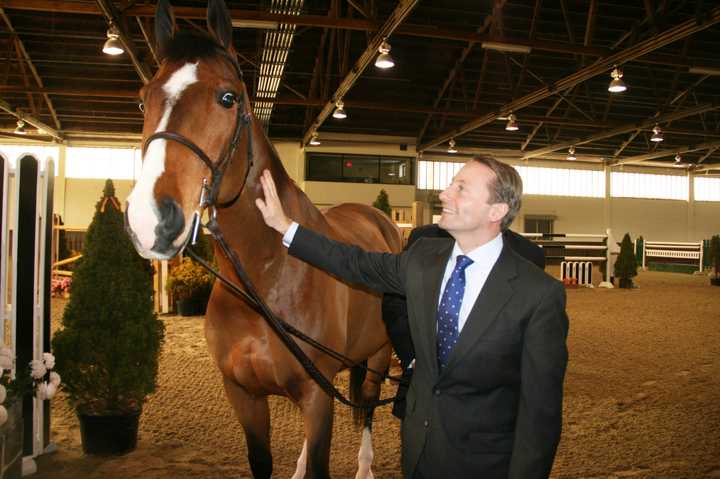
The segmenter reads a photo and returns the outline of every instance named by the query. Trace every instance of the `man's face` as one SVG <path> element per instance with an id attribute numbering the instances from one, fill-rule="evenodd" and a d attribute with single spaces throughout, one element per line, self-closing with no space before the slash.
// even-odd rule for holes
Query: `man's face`
<path id="1" fill-rule="evenodd" d="M 452 182 L 439 196 L 443 208 L 439 226 L 447 231 L 457 238 L 458 234 L 462 235 L 495 232 L 495 228 L 499 231 L 500 222 L 507 211 L 507 204 L 503 203 L 490 204 L 490 193 L 488 187 L 491 181 L 495 181 L 495 173 L 485 165 L 472 160 L 467 162 L 454 178 Z"/>

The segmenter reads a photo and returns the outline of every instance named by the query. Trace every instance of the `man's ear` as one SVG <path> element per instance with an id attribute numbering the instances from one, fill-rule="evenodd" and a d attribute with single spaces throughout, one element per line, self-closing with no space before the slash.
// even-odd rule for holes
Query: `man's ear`
<path id="1" fill-rule="evenodd" d="M 509 205 L 506 203 L 493 203 L 491 206 L 489 215 L 492 222 L 501 222 L 504 217 L 506 216 L 509 211 Z"/>
<path id="2" fill-rule="evenodd" d="M 228 50 L 232 50 L 232 22 L 231 17 L 224 0 L 209 0 L 207 12 L 207 23 L 209 31 L 221 46 Z"/>
<path id="3" fill-rule="evenodd" d="M 170 5 L 168 0 L 159 0 L 156 8 L 155 23 L 155 37 L 158 53 L 161 58 L 164 57 L 166 49 L 174 37 L 175 29 L 175 20 L 171 5 Z"/>

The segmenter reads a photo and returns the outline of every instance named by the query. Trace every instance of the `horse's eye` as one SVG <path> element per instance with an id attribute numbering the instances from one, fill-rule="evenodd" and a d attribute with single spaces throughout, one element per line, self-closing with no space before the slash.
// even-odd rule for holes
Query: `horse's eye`
<path id="1" fill-rule="evenodd" d="M 237 98 L 235 94 L 231 92 L 226 92 L 221 95 L 220 100 L 220 104 L 224 107 L 229 109 L 230 108 L 234 105 L 237 100 Z"/>
<path id="2" fill-rule="evenodd" d="M 144 113 L 145 111 L 144 104 L 141 100 L 138 104 L 138 107 L 140 111 Z"/>

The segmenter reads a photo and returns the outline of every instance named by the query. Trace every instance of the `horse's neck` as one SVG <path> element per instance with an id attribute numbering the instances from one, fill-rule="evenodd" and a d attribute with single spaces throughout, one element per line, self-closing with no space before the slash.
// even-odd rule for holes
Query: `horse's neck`
<path id="1" fill-rule="evenodd" d="M 290 219 L 310 228 L 323 232 L 327 231 L 327 223 L 322 214 L 296 185 L 288 175 L 273 146 L 259 127 L 254 127 L 253 132 L 253 165 L 248 175 L 245 187 L 236 204 L 230 208 L 218 211 L 218 223 L 228 244 L 234 249 L 239 257 L 249 264 L 257 265 L 261 272 L 269 267 L 272 262 L 281 261 L 284 256 L 281 251 L 285 249 L 278 233 L 266 225 L 255 203 L 256 198 L 263 198 L 262 188 L 259 181 L 259 177 L 265 169 L 270 170 L 275 181 L 279 196 L 286 214 Z"/>

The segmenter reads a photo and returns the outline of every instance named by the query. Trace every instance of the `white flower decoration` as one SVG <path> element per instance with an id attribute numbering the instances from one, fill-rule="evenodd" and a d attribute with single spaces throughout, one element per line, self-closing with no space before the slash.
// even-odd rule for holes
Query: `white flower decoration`
<path id="1" fill-rule="evenodd" d="M 13 365 L 13 362 L 12 357 L 0 354 L 0 369 L 5 370 L 11 370 Z"/>
<path id="2" fill-rule="evenodd" d="M 42 400 L 49 399 L 48 396 L 48 383 L 46 382 L 42 382 L 37 385 L 36 392 L 36 396 L 38 400 Z"/>
<path id="3" fill-rule="evenodd" d="M 33 360 L 30 362 L 31 372 L 31 376 L 35 379 L 40 379 L 44 377 L 47 372 L 47 369 L 45 365 L 42 360 Z"/>
<path id="4" fill-rule="evenodd" d="M 42 384 L 46 384 L 45 395 L 45 399 L 49 400 L 53 398 L 57 391 L 57 385 L 50 383 L 44 383 Z"/>
<path id="5" fill-rule="evenodd" d="M 49 353 L 45 352 L 47 353 L 43 353 L 43 361 L 45 365 L 48 370 L 53 369 L 55 365 L 55 358 L 53 354 Z"/>
<path id="6" fill-rule="evenodd" d="M 8 414 L 7 410 L 4 406 L 0 405 L 0 426 L 4 424 L 7 420 L 8 418 Z"/>
<path id="7" fill-rule="evenodd" d="M 50 384 L 54 384 L 57 388 L 61 382 L 61 376 L 56 372 L 52 371 L 49 376 L 49 380 Z"/>
<path id="8" fill-rule="evenodd" d="M 6 400 L 7 396 L 7 391 L 5 386 L 1 384 L 0 385 L 0 403 L 2 403 Z"/>

